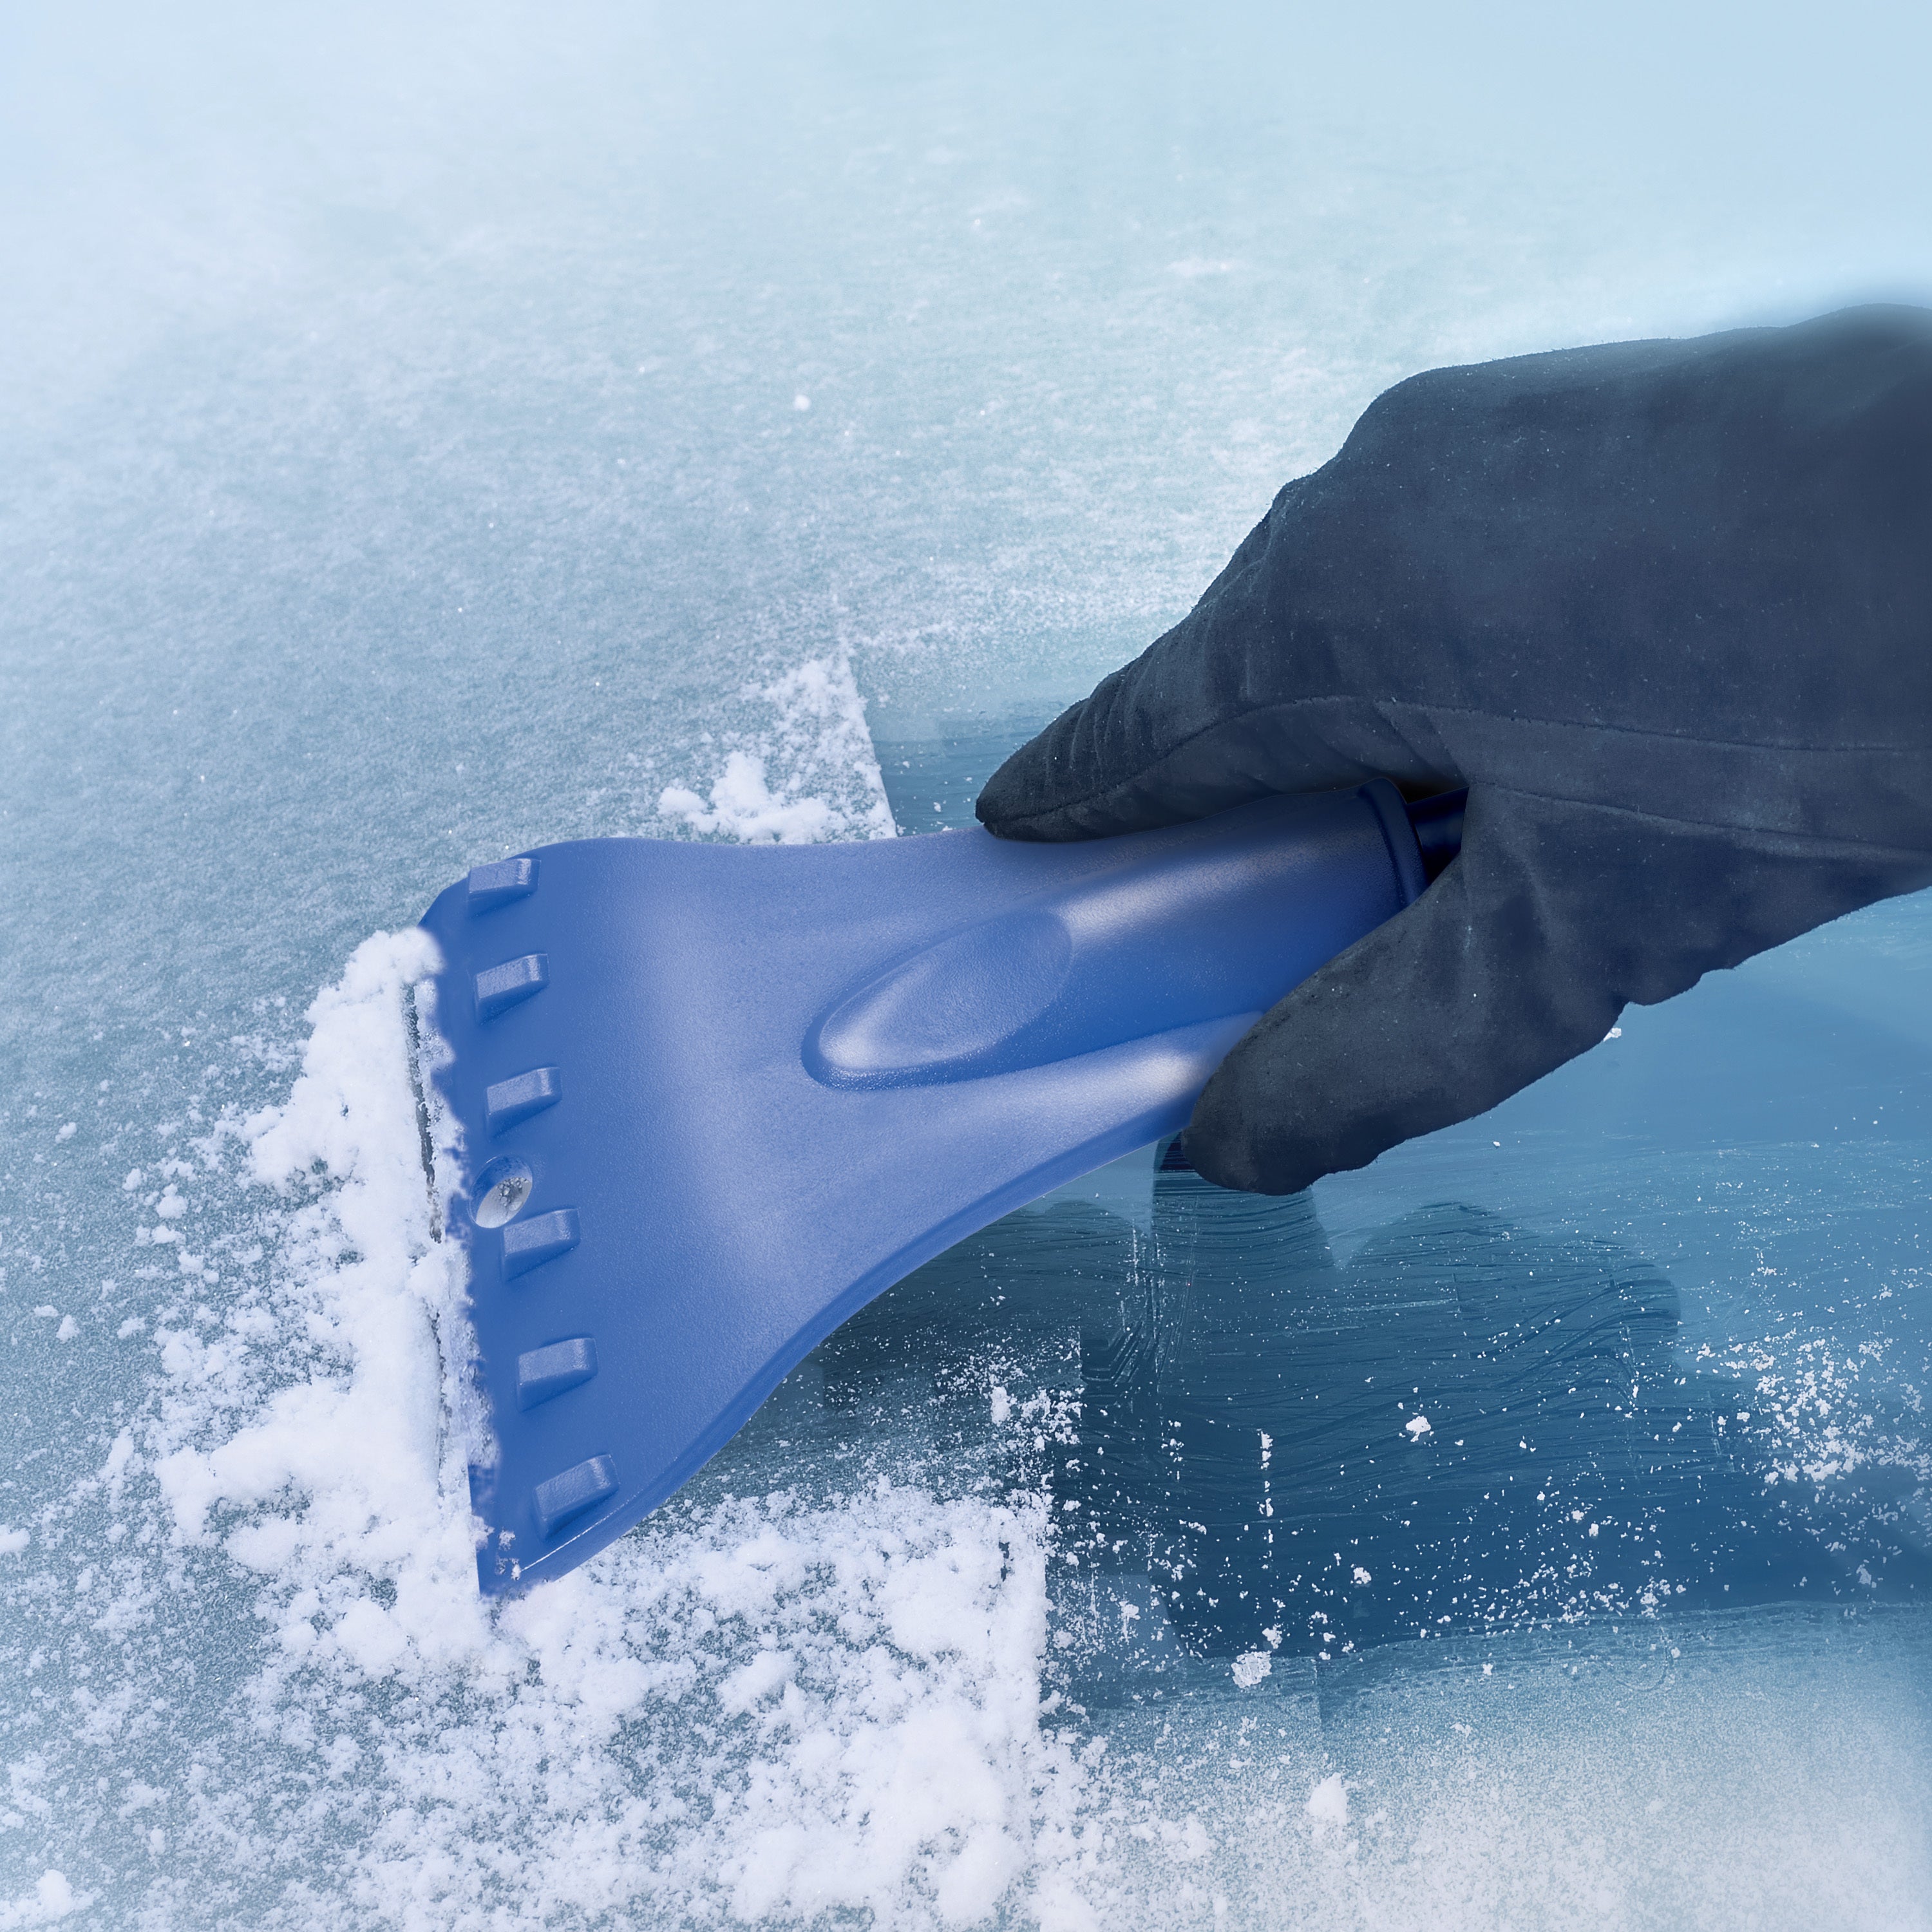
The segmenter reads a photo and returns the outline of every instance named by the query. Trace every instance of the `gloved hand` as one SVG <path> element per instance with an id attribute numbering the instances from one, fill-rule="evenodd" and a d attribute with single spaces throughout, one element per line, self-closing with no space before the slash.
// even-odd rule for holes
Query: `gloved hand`
<path id="1" fill-rule="evenodd" d="M 1185 820 L 1264 794 L 1336 789 L 1386 773 L 1412 799 L 1462 784 L 1470 790 L 1461 855 L 1412 907 L 1292 991 L 1238 1043 L 1201 1096 L 1186 1138 L 1198 1170 L 1226 1186 L 1284 1193 L 1487 1108 L 1603 1039 L 1627 1001 L 1652 1004 L 1852 908 L 1932 882 L 1932 314 L 1874 308 L 1778 329 L 1573 350 L 1418 375 L 1378 398 L 1327 466 L 1286 487 L 1189 616 L 1004 764 L 980 795 L 978 816 L 1003 837 L 1072 840 Z"/>

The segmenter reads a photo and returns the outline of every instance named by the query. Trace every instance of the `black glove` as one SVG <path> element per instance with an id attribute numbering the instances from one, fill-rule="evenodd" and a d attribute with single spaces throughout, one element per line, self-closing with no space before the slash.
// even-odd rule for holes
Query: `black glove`
<path id="1" fill-rule="evenodd" d="M 1850 311 L 1792 328 L 1575 350 L 1422 374 L 1378 398 L 1331 463 L 1285 488 L 1189 616 L 1005 763 L 980 795 L 978 816 L 1000 836 L 1065 841 L 1185 820 L 1264 794 L 1336 789 L 1387 773 L 1412 798 L 1460 784 L 1471 788 L 1461 855 L 1414 906 L 1297 987 L 1238 1045 L 1202 1095 L 1186 1136 L 1190 1159 L 1210 1180 L 1262 1192 L 1292 1192 L 1414 1136 L 1480 1113 L 1602 1039 L 1627 1001 L 1652 1004 L 1849 910 L 1932 882 L 1932 314 L 1895 308 Z"/>

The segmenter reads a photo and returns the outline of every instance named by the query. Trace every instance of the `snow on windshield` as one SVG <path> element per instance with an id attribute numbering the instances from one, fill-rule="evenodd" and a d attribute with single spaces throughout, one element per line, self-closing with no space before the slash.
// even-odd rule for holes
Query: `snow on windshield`
<path id="1" fill-rule="evenodd" d="M 1926 286 L 1911 22 L 1494 20 L 1003 8 L 916 21 L 886 10 L 338 8 L 303 22 L 215 5 L 11 22 L 2 62 L 0 821 L 7 857 L 1 1097 L 0 1926 L 1138 1925 L 1914 1924 L 1928 1892 L 1924 1188 L 1932 1074 L 1926 904 L 1880 906 L 1651 1012 L 1504 1108 L 1285 1202 L 1221 1196 L 1153 1149 L 986 1229 L 862 1311 L 673 1502 L 576 1574 L 500 1605 L 476 1595 L 463 1468 L 462 1284 L 424 1181 L 404 994 L 428 964 L 415 918 L 469 866 L 554 839 L 616 833 L 790 843 L 958 826 L 999 758 L 1184 612 L 1285 479 L 1322 461 L 1381 387 L 1430 363 L 1762 320 Z"/>

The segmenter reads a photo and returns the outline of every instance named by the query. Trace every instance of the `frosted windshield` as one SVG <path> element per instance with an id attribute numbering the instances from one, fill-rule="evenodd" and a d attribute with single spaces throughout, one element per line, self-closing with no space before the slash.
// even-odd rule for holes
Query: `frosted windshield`
<path id="1" fill-rule="evenodd" d="M 1497 1112 L 1284 1202 L 1219 1195 L 1154 1148 L 1001 1222 L 904 1282 L 821 1348 L 679 1498 L 578 1574 L 502 1606 L 478 1598 L 458 1441 L 466 1396 L 436 1332 L 459 1288 L 422 1174 L 402 991 L 424 964 L 414 920 L 469 866 L 580 835 L 791 840 L 912 835 L 959 824 L 1004 752 L 1184 614 L 1284 480 L 1324 461 L 1374 394 L 1419 367 L 1622 335 L 1689 332 L 1924 287 L 1923 21 L 1804 34 L 1738 18 L 1465 22 L 1424 8 L 1317 25 L 1278 10 L 566 9 L 328 7 L 304 20 L 208 6 L 17 19 L 1 30 L 0 1006 L 0 1928 L 777 1924 L 1830 1926 L 1921 1923 L 1928 1888 L 1925 1194 L 1932 1127 L 1932 912 L 1922 898 L 1875 908 L 1652 1011 Z"/>

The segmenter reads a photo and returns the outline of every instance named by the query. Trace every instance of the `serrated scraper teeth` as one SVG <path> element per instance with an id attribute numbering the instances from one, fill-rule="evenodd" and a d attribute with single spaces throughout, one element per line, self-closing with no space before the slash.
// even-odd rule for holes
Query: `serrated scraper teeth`
<path id="1" fill-rule="evenodd" d="M 488 1086 L 484 1096 L 486 1120 L 490 1134 L 496 1137 L 554 1105 L 562 1098 L 562 1082 L 558 1069 L 544 1066 Z"/>
<path id="2" fill-rule="evenodd" d="M 524 1352 L 518 1359 L 517 1399 L 519 1408 L 527 1411 L 592 1379 L 597 1372 L 596 1352 L 592 1338 L 580 1335 Z"/>
<path id="3" fill-rule="evenodd" d="M 618 1480 L 614 1460 L 608 1455 L 598 1454 L 535 1486 L 533 1499 L 539 1528 L 544 1538 L 548 1539 L 565 1523 L 603 1503 L 617 1492 Z"/>
<path id="4" fill-rule="evenodd" d="M 506 1280 L 518 1278 L 576 1248 L 582 1238 L 577 1212 L 566 1207 L 513 1222 L 506 1228 L 502 1238 L 502 1276 Z"/>
<path id="5" fill-rule="evenodd" d="M 527 896 L 536 889 L 537 861 L 525 856 L 473 867 L 467 876 L 467 909 L 472 916 Z"/>
<path id="6" fill-rule="evenodd" d="M 478 1022 L 487 1022 L 543 990 L 548 983 L 548 960 L 544 954 L 532 953 L 477 972 L 474 981 L 475 1012 Z"/>

